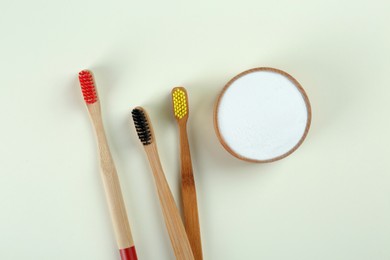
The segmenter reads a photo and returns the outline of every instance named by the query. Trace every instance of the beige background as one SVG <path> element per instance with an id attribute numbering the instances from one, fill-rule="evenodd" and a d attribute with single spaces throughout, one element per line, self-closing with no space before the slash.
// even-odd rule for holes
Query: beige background
<path id="1" fill-rule="evenodd" d="M 169 92 L 172 87 L 180 85 L 187 87 L 190 97 L 190 138 L 198 191 L 205 260 L 285 260 L 390 260 L 390 125 L 389 121 L 390 99 L 390 2 L 386 0 L 366 1 L 289 1 L 129 1 L 125 0 L 103 1 L 14 1 L 0 0 L 0 7 L 0 130 L 0 260 L 34 259 L 38 260 L 119 259 L 98 173 L 95 142 L 77 82 L 77 72 L 84 68 L 91 68 L 95 73 L 101 98 L 107 132 L 120 177 L 140 260 L 165 260 L 174 258 L 164 225 L 151 173 L 130 120 L 130 108 L 141 104 L 148 110 L 153 121 L 164 168 L 176 199 L 179 197 L 178 152 L 177 130 L 170 107 Z M 230 156 L 217 141 L 212 124 L 212 108 L 217 94 L 228 80 L 243 70 L 260 66 L 271 66 L 285 70 L 298 79 L 307 92 L 313 107 L 312 127 L 304 144 L 291 156 L 281 161 L 264 165 L 245 163 Z"/>

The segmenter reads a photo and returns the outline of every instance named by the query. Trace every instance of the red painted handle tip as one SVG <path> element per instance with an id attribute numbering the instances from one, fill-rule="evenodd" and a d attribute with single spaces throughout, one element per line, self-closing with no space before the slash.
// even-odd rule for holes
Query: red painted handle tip
<path id="1" fill-rule="evenodd" d="M 137 257 L 136 251 L 134 246 L 131 247 L 118 250 L 120 251 L 121 260 L 135 260 L 139 259 Z"/>

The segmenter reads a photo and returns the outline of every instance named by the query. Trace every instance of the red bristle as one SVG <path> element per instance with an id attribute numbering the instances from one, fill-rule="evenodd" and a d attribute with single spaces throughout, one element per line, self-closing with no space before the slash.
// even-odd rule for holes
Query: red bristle
<path id="1" fill-rule="evenodd" d="M 97 99 L 97 95 L 94 82 L 93 77 L 91 72 L 87 70 L 84 70 L 79 73 L 79 80 L 84 98 L 85 102 L 88 104 L 92 104 L 96 102 L 98 98 Z"/>

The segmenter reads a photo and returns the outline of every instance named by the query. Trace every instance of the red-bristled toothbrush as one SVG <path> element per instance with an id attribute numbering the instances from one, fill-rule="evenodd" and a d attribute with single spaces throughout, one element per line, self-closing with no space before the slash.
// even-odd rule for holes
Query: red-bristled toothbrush
<path id="1" fill-rule="evenodd" d="M 117 173 L 109 148 L 104 129 L 102 120 L 100 103 L 98 97 L 94 80 L 91 72 L 87 70 L 84 70 L 79 73 L 79 80 L 84 98 L 95 132 L 98 145 L 98 150 L 100 162 L 101 175 L 103 182 L 110 213 L 120 255 L 122 260 L 137 260 L 137 257 L 134 245 L 123 199 L 119 181 Z"/>

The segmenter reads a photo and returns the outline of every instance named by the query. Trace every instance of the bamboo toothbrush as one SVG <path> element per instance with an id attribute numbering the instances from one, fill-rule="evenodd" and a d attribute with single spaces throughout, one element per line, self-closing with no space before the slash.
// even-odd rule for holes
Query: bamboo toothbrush
<path id="1" fill-rule="evenodd" d="M 187 122 L 189 115 L 188 97 L 186 89 L 182 87 L 177 87 L 172 89 L 172 102 L 174 115 L 178 124 L 179 129 L 180 141 L 181 176 L 182 202 L 184 217 L 184 222 L 187 234 L 196 260 L 202 260 L 202 250 L 200 228 L 198 212 L 196 190 L 192 166 L 190 151 L 187 133 Z"/>
<path id="2" fill-rule="evenodd" d="M 93 77 L 91 72 L 87 70 L 83 70 L 79 74 L 80 85 L 95 132 L 98 145 L 98 149 L 100 162 L 101 175 L 103 182 L 110 213 L 113 225 L 120 254 L 122 260 L 137 260 L 137 257 L 133 241 L 125 207 L 121 191 L 119 180 L 106 138 L 101 115 L 101 108 Z"/>
<path id="3" fill-rule="evenodd" d="M 188 238 L 179 212 L 168 184 L 165 177 L 159 157 L 156 143 L 154 133 L 151 122 L 145 110 L 139 106 L 132 110 L 132 116 L 137 133 L 146 153 L 154 176 L 159 198 L 165 221 L 175 255 L 177 260 L 194 260 L 194 258 Z"/>

